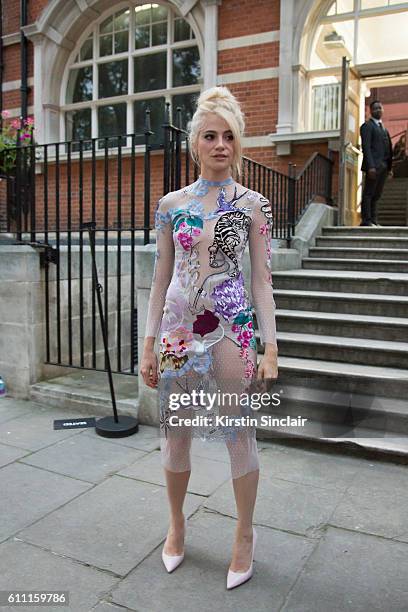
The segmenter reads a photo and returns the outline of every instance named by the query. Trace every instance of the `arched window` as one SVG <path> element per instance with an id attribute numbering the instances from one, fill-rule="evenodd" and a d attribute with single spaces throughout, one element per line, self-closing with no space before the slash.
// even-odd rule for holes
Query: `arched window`
<path id="1" fill-rule="evenodd" d="M 164 117 L 165 102 L 170 102 L 174 121 L 177 107 L 181 106 L 184 127 L 193 114 L 197 98 L 200 92 L 201 74 L 199 51 L 193 30 L 187 22 L 165 4 L 150 4 L 129 5 L 102 17 L 85 37 L 73 54 L 64 83 L 62 109 L 64 113 L 65 139 L 70 140 L 111 137 L 144 132 L 145 108 L 150 108 L 151 128 L 155 133 L 150 142 L 161 143 Z M 118 138 L 109 138 L 109 146 L 117 146 Z M 136 139 L 137 144 L 144 143 L 143 136 Z M 104 140 L 98 140 L 98 147 L 104 146 Z M 126 139 L 122 137 L 121 142 L 126 145 Z"/>
<path id="2" fill-rule="evenodd" d="M 360 71 L 370 66 L 381 68 L 381 63 L 386 63 L 405 60 L 408 55 L 408 3 L 401 0 L 337 0 L 327 3 L 315 26 L 314 34 L 310 36 L 308 50 L 305 62 L 310 86 L 311 100 L 309 121 L 305 121 L 313 131 L 338 130 L 340 126 L 340 89 L 342 56 L 347 56 Z"/>

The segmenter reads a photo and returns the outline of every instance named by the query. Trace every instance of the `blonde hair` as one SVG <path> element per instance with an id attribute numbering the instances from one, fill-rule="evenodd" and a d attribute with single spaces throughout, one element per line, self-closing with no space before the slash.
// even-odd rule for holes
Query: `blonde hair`
<path id="1" fill-rule="evenodd" d="M 233 133 L 234 141 L 234 153 L 231 168 L 235 179 L 241 178 L 242 148 L 241 136 L 243 136 L 245 125 L 244 113 L 242 111 L 239 102 L 227 87 L 223 86 L 214 86 L 202 92 L 199 97 L 197 103 L 197 107 L 192 118 L 187 127 L 189 137 L 191 157 L 198 166 L 200 164 L 198 153 L 198 142 L 200 130 L 202 129 L 207 115 L 213 113 L 224 119 Z"/>

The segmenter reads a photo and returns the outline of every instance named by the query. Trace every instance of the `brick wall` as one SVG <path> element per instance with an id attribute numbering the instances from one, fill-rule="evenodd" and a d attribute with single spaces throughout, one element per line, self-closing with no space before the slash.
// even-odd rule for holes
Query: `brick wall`
<path id="1" fill-rule="evenodd" d="M 219 40 L 224 39 L 274 30 L 278 30 L 280 26 L 280 4 L 279 0 L 258 0 L 254 3 L 253 0 L 223 0 L 222 4 L 219 9 Z"/>

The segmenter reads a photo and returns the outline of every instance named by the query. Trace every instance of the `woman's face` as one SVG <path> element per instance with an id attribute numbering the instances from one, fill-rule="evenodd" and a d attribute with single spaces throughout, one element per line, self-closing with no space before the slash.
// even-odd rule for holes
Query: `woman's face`
<path id="1" fill-rule="evenodd" d="M 228 177 L 230 174 L 230 168 L 233 160 L 234 150 L 234 138 L 231 130 L 225 120 L 215 114 L 207 114 L 205 121 L 199 135 L 197 147 L 201 168 L 201 175 Z"/>

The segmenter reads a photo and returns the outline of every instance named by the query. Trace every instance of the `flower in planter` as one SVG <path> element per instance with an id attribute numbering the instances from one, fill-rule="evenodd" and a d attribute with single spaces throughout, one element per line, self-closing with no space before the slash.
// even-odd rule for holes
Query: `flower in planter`
<path id="1" fill-rule="evenodd" d="M 21 117 L 18 119 L 14 119 L 8 123 L 3 122 L 0 132 L 0 172 L 4 174 L 10 174 L 14 172 L 16 168 L 17 152 L 17 147 L 25 147 L 33 143 L 34 120 L 31 116 L 24 119 Z M 3 120 L 10 118 L 10 110 L 2 110 L 1 115 Z M 30 162 L 29 154 L 26 158 L 26 165 L 29 166 Z"/>

